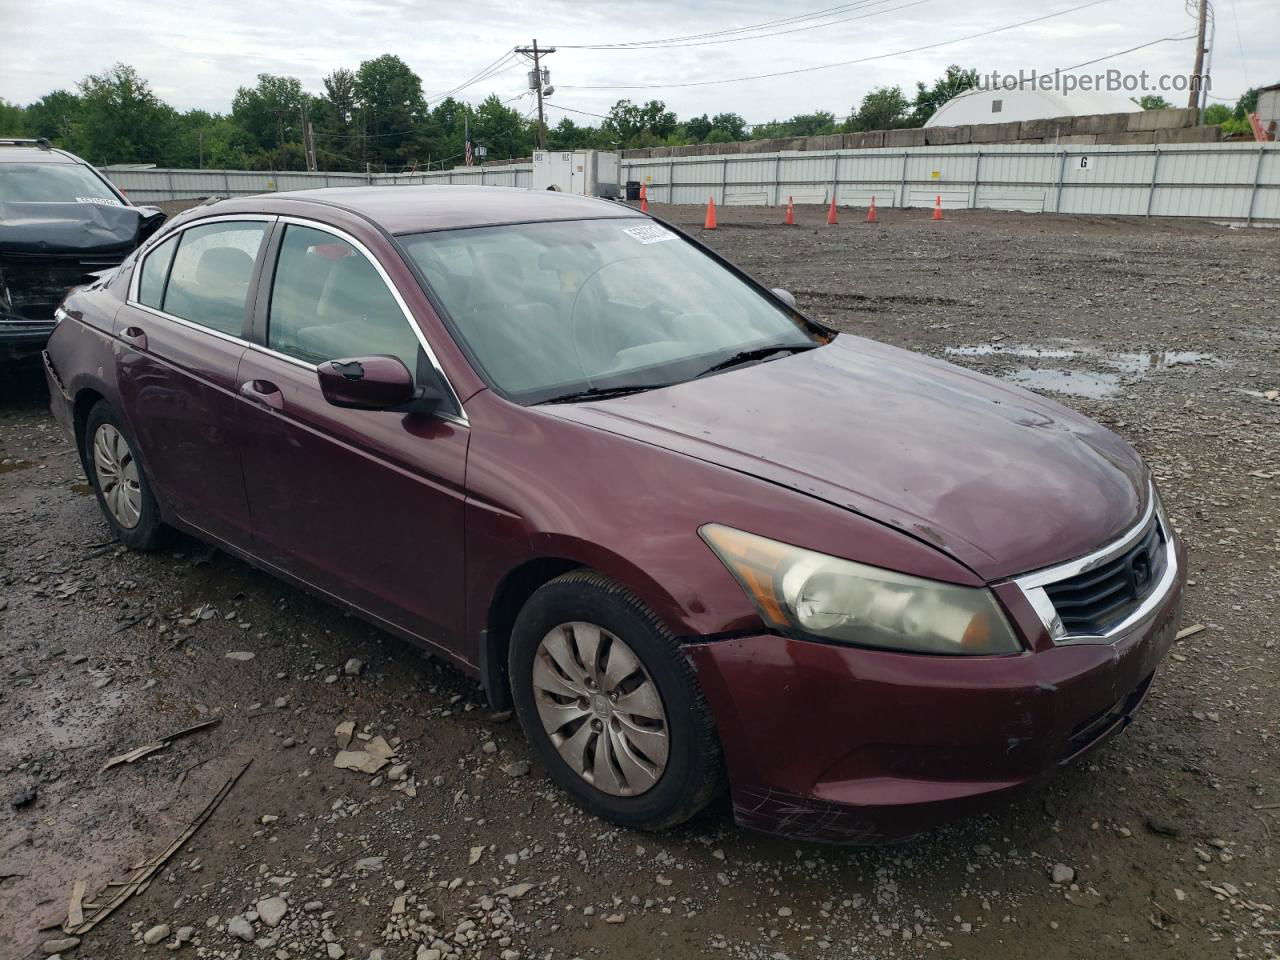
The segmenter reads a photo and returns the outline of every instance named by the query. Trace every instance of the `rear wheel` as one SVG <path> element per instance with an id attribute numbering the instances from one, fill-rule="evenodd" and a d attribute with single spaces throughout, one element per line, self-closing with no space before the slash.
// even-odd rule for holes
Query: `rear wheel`
<path id="1" fill-rule="evenodd" d="M 616 583 L 596 573 L 574 572 L 555 579 L 536 592 L 518 616 L 513 633 L 510 662 L 513 697 L 522 725 L 553 779 L 591 813 L 626 827 L 660 830 L 684 821 L 706 806 L 721 788 L 723 780 L 721 752 L 711 715 L 687 661 L 673 637 L 635 596 Z"/>
<path id="2" fill-rule="evenodd" d="M 86 421 L 84 438 L 89 477 L 104 517 L 118 539 L 134 550 L 153 550 L 163 545 L 169 529 L 161 522 L 159 510 L 122 421 L 107 403 L 99 402 L 90 411 Z"/>

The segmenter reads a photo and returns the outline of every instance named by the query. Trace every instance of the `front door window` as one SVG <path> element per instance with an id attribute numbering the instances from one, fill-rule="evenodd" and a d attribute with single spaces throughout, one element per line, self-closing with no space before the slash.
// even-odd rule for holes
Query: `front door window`
<path id="1" fill-rule="evenodd" d="M 267 344 L 272 350 L 314 364 L 330 360 L 362 356 L 387 355 L 399 358 L 412 373 L 425 358 L 425 352 L 399 304 L 373 264 L 356 247 L 332 234 L 296 224 L 288 224 L 281 244 L 270 301 Z"/>

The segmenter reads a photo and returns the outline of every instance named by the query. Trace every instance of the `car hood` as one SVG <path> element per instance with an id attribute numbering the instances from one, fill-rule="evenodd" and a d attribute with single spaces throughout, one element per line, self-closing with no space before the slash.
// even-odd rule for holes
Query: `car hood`
<path id="1" fill-rule="evenodd" d="M 1115 434 L 1063 406 L 1022 389 L 953 365 L 851 335 L 841 335 L 826 347 L 662 389 L 606 401 L 541 408 L 566 419 L 656 445 L 796 490 L 887 524 L 947 552 L 990 582 L 1087 554 L 1124 533 L 1146 511 L 1149 473 L 1137 453 Z"/>
<path id="2" fill-rule="evenodd" d="M 126 206 L 102 203 L 0 202 L 0 320 L 52 324 L 55 309 L 69 288 L 79 285 L 100 272 L 112 269 L 162 224 L 166 216 L 158 208 Z"/>
<path id="3" fill-rule="evenodd" d="M 59 255 L 78 255 L 88 253 L 119 253 L 122 257 L 154 232 L 166 217 L 158 208 L 129 206 L 88 202 L 66 203 L 0 201 L 0 253 L 26 256 Z"/>

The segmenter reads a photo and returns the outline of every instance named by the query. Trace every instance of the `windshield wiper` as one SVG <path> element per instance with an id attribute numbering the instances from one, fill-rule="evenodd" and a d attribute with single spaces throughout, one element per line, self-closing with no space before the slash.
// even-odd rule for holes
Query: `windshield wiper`
<path id="1" fill-rule="evenodd" d="M 657 388 L 665 384 L 655 384 L 651 385 L 633 385 L 604 388 L 593 387 L 556 396 L 540 401 L 539 404 L 552 404 L 605 399 L 624 396 Z"/>
<path id="2" fill-rule="evenodd" d="M 697 377 L 702 377 L 737 366 L 755 361 L 763 360 L 779 353 L 797 353 L 817 348 L 818 344 L 806 344 L 804 345 L 777 345 L 741 351 L 713 365 L 700 373 Z"/>

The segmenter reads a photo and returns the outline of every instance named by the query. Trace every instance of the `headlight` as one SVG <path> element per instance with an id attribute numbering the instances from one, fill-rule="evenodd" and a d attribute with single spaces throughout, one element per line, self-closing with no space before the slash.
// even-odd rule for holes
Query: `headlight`
<path id="1" fill-rule="evenodd" d="M 748 593 L 768 626 L 788 634 L 801 633 L 827 640 L 856 645 L 935 654 L 1009 654 L 1022 649 L 991 593 L 986 589 L 957 586 L 906 575 L 817 553 L 717 524 L 707 524 L 698 532 Z"/>

